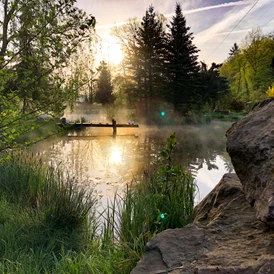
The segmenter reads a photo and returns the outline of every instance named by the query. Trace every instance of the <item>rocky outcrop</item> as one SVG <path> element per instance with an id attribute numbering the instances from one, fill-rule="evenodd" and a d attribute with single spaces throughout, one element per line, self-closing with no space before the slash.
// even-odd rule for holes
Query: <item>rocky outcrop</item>
<path id="1" fill-rule="evenodd" d="M 259 104 L 255 110 L 243 119 L 233 124 L 227 132 L 227 150 L 231 158 L 236 174 L 225 174 L 220 182 L 202 202 L 195 208 L 194 220 L 192 224 L 180 229 L 167 230 L 155 236 L 148 244 L 144 257 L 130 274 L 174 273 L 195 274 L 207 274 L 211 273 L 226 274 L 274 274 L 274 268 L 274 99 L 268 99 Z"/>
<path id="2" fill-rule="evenodd" d="M 257 218 L 266 223 L 270 226 L 274 227 L 274 114 L 274 99 L 269 99 L 262 102 L 255 111 L 233 125 L 227 132 L 227 150 L 230 156 L 236 172 L 243 186 L 243 190 L 249 203 L 255 207 Z"/>
<path id="3" fill-rule="evenodd" d="M 195 208 L 195 218 L 192 224 L 180 229 L 170 229 L 156 235 L 148 244 L 144 257 L 130 274 L 152 274 L 169 273 L 176 274 L 180 273 L 189 274 L 207 274 L 211 273 L 226 274 L 266 274 L 274 273 L 274 233 L 266 227 L 264 223 L 258 221 L 254 210 L 247 201 L 242 190 L 242 186 L 238 178 L 235 174 L 225 174 L 220 182 L 202 202 Z"/>

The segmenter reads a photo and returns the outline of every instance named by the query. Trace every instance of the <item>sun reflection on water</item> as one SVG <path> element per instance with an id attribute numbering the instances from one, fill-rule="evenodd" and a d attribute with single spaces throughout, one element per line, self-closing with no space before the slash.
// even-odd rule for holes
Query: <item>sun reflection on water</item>
<path id="1" fill-rule="evenodd" d="M 122 162 L 122 157 L 121 152 L 118 148 L 114 148 L 111 153 L 110 156 L 110 160 L 109 158 L 110 163 L 119 164 L 123 163 Z"/>

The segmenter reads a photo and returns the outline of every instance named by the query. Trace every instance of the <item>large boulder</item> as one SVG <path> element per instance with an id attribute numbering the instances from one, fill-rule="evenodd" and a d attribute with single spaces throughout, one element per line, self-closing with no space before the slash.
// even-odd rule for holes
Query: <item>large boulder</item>
<path id="1" fill-rule="evenodd" d="M 145 254 L 143 258 L 132 271 L 131 274 L 154 274 L 166 273 L 177 274 L 181 273 L 188 274 L 209 274 L 213 273 L 224 274 L 267 274 L 274 273 L 274 234 L 261 222 L 257 220 L 254 210 L 247 201 L 242 190 L 242 186 L 238 178 L 235 174 L 225 174 L 220 182 L 200 204 L 196 207 L 194 217 L 193 223 L 183 228 L 177 229 L 170 229 L 158 234 L 148 243 Z"/>
<path id="2" fill-rule="evenodd" d="M 249 203 L 255 207 L 257 218 L 272 227 L 274 227 L 274 99 L 269 99 L 264 101 L 251 113 L 246 117 L 239 121 L 233 124 L 231 128 L 227 132 L 227 150 L 230 156 L 236 172 L 243 186 L 243 190 Z"/>

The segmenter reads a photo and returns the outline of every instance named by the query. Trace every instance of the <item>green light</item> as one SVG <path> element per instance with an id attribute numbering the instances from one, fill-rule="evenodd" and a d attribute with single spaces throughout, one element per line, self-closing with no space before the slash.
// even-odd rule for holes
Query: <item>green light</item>
<path id="1" fill-rule="evenodd" d="M 161 113 L 161 116 L 165 116 L 165 112 L 163 110 Z"/>
<path id="2" fill-rule="evenodd" d="M 160 213 L 160 218 L 163 219 L 165 218 L 166 214 L 162 213 L 161 215 Z"/>

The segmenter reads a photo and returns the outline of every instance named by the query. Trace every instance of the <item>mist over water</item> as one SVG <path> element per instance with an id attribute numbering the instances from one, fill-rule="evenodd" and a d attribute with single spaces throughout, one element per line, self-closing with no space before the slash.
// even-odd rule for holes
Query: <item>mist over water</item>
<path id="1" fill-rule="evenodd" d="M 177 142 L 174 158 L 177 165 L 181 165 L 185 169 L 190 170 L 195 177 L 199 190 L 196 196 L 196 202 L 199 202 L 219 181 L 224 173 L 228 172 L 233 170 L 230 161 L 229 157 L 225 150 L 225 133 L 232 123 L 222 122 L 212 122 L 212 123 L 200 126 L 194 126 L 190 125 L 182 126 L 150 126 L 139 124 L 139 128 L 117 128 L 117 136 L 113 139 L 112 132 L 112 128 L 86 128 L 82 130 L 69 132 L 68 136 L 57 137 L 47 140 L 41 142 L 31 148 L 31 152 L 42 154 L 44 161 L 47 163 L 62 167 L 70 176 L 77 177 L 82 187 L 95 189 L 102 201 L 102 205 L 106 205 L 107 199 L 112 197 L 117 190 L 121 195 L 126 185 L 150 168 L 158 159 L 160 151 L 164 149 L 167 139 L 173 131 L 176 134 Z M 94 110 L 93 114 L 77 113 L 72 114 L 66 113 L 66 117 L 72 121 L 79 119 L 83 115 L 87 121 L 94 123 L 107 123 L 110 121 L 99 111 Z M 126 123 L 128 117 L 122 115 L 116 123 Z"/>

